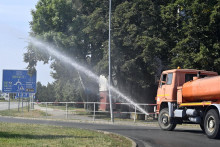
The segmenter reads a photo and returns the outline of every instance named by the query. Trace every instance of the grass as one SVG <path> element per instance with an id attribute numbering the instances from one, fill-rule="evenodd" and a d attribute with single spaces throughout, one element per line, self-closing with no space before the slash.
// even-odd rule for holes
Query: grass
<path id="1" fill-rule="evenodd" d="M 52 104 L 48 104 L 47 107 L 50 108 L 55 109 L 66 110 L 66 104 L 65 104 L 62 106 L 60 106 Z M 68 110 L 74 110 L 77 109 L 71 106 L 68 106 Z M 41 107 L 46 107 L 46 104 L 37 104 Z"/>
<path id="2" fill-rule="evenodd" d="M 91 115 L 91 112 L 87 111 L 85 110 L 87 109 L 81 108 L 75 108 L 71 106 L 68 106 L 68 110 L 69 112 L 73 112 L 74 114 L 81 115 Z M 52 104 L 48 104 L 47 107 L 48 108 L 56 109 L 60 110 L 64 110 L 65 111 L 66 110 L 66 106 L 57 106 Z M 46 107 L 46 105 L 44 104 L 39 104 L 40 107 Z"/>
<path id="3" fill-rule="evenodd" d="M 24 106 L 23 111 L 22 113 L 22 109 L 21 107 L 18 112 L 18 109 L 16 109 L 4 110 L 0 111 L 0 115 L 2 116 L 6 116 L 21 117 L 31 117 L 29 118 L 37 117 L 41 117 L 46 116 L 46 113 L 42 111 L 38 110 L 30 110 L 30 111 L 29 113 L 27 107 L 25 107 Z"/>
<path id="4" fill-rule="evenodd" d="M 130 141 L 125 138 L 124 137 L 113 134 L 105 134 L 105 133 L 86 130 L 80 129 L 70 128 L 58 126 L 41 125 L 31 124 L 26 124 L 6 123 L 0 123 L 0 138 L 1 146 L 8 147 L 14 147 L 12 146 L 21 147 L 27 146 L 36 147 L 64 147 L 62 146 L 69 147 L 127 147 L 131 146 L 131 141 Z"/>

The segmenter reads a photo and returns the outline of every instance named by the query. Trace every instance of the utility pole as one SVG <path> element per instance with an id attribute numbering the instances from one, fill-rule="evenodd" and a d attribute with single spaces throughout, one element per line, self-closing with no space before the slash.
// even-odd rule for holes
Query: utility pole
<path id="1" fill-rule="evenodd" d="M 109 80 L 108 78 L 109 82 L 108 84 L 109 98 L 110 110 L 111 118 L 111 122 L 114 122 L 114 118 L 113 113 L 112 104 L 111 91 L 111 87 L 110 89 L 111 85 L 111 0 L 109 0 L 109 41 L 108 46 L 109 50 L 108 48 L 109 54 Z"/>

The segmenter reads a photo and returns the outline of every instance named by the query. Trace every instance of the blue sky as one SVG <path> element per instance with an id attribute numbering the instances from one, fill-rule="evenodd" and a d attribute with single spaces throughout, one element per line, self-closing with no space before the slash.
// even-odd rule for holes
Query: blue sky
<path id="1" fill-rule="evenodd" d="M 0 91 L 2 88 L 2 70 L 5 69 L 24 69 L 28 66 L 27 65 L 23 60 L 23 55 L 26 51 L 27 44 L 24 38 L 28 38 L 28 32 L 30 32 L 29 22 L 32 20 L 31 12 L 29 12 L 33 9 L 35 9 L 35 5 L 36 5 L 38 0 L 1 0 L 0 3 L 0 58 Z M 46 86 L 48 82 L 53 82 L 53 78 L 50 75 L 51 70 L 49 66 L 50 65 L 44 65 L 43 63 L 39 62 L 37 66 L 37 81 L 39 81 Z"/>

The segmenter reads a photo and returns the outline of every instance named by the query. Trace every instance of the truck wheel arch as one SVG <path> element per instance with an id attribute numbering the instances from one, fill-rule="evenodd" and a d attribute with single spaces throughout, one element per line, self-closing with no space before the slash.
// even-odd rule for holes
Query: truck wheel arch
<path id="1" fill-rule="evenodd" d="M 220 116 L 220 104 L 213 104 L 209 106 L 205 109 L 204 117 L 205 116 L 207 112 L 211 109 L 215 109 L 218 110 L 219 118 Z"/>
<path id="2" fill-rule="evenodd" d="M 160 105 L 160 111 L 165 108 L 168 108 L 168 103 L 166 102 L 162 102 Z"/>

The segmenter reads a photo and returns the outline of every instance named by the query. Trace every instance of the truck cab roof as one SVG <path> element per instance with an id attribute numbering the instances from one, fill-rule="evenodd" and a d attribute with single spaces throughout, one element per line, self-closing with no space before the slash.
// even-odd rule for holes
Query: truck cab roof
<path id="1" fill-rule="evenodd" d="M 175 73 L 179 72 L 186 73 L 194 73 L 195 74 L 199 72 L 202 74 L 213 76 L 217 76 L 219 74 L 217 72 L 209 71 L 202 70 L 192 69 L 171 69 L 173 70 L 169 70 L 163 71 L 163 74 L 170 73 Z"/>

